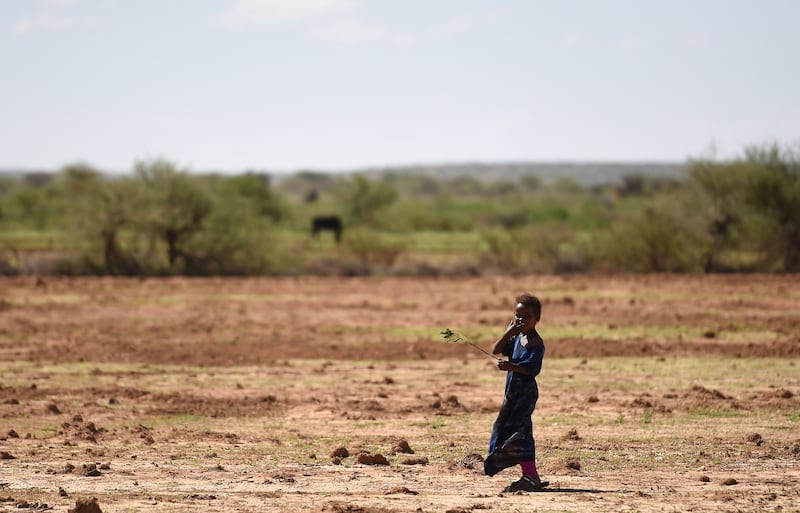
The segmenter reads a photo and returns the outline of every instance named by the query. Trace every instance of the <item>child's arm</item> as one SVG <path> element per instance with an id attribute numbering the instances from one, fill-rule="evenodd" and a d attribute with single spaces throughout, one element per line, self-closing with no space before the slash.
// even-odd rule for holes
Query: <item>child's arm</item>
<path id="1" fill-rule="evenodd" d="M 521 366 L 504 360 L 499 360 L 497 364 L 499 370 L 506 371 L 512 371 L 520 374 L 529 375 L 528 370 Z"/>
<path id="2" fill-rule="evenodd" d="M 507 343 L 515 336 L 520 333 L 525 324 L 518 319 L 510 321 L 506 330 L 501 337 L 496 340 L 492 348 L 492 354 L 501 354 Z"/>

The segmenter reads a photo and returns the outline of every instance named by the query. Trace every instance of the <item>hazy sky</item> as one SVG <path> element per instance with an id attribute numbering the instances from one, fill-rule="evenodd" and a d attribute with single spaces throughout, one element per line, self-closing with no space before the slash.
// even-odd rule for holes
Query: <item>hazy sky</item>
<path id="1" fill-rule="evenodd" d="M 135 160 L 162 157 L 197 170 L 334 170 L 396 164 L 546 160 L 681 160 L 717 149 L 719 157 L 738 154 L 744 145 L 769 141 L 794 142 L 800 135 L 800 0 L 5 0 L 0 0 L 0 167 L 53 168 L 81 160 L 106 170 L 129 171 Z"/>

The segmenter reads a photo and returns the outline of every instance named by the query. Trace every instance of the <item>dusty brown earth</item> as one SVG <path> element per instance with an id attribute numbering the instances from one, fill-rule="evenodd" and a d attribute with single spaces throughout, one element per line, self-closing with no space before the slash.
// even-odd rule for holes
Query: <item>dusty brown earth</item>
<path id="1" fill-rule="evenodd" d="M 800 276 L 663 276 L 547 276 L 419 279 L 93 279 L 17 278 L 0 280 L 0 511 L 126 511 L 325 511 L 330 512 L 615 511 L 800 511 Z M 489 479 L 480 472 L 491 426 L 502 398 L 503 376 L 489 359 L 468 346 L 443 343 L 439 330 L 457 328 L 485 348 L 503 330 L 520 291 L 536 292 L 545 302 L 540 332 L 548 345 L 534 424 L 540 472 L 552 483 L 546 493 L 508 494 L 502 488 L 519 476 L 516 468 Z"/>

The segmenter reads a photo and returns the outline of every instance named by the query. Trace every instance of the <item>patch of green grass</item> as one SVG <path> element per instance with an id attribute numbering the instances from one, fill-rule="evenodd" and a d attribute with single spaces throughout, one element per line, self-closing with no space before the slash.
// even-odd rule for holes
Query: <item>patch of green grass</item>
<path id="1" fill-rule="evenodd" d="M 738 417 L 742 416 L 742 412 L 737 410 L 720 409 L 704 407 L 697 407 L 689 410 L 688 415 L 692 417 L 721 418 Z"/>
<path id="2" fill-rule="evenodd" d="M 161 427 L 167 427 L 178 426 L 189 429 L 196 430 L 204 430 L 211 429 L 211 419 L 205 416 L 186 414 L 172 414 L 170 415 L 148 417 L 146 422 L 136 422 L 134 426 L 141 424 L 154 429 Z"/>
<path id="3" fill-rule="evenodd" d="M 86 301 L 86 296 L 75 294 L 45 294 L 43 295 L 28 295 L 21 297 L 8 296 L 5 300 L 11 303 L 19 305 L 33 305 L 56 304 L 76 304 Z"/>
<path id="4" fill-rule="evenodd" d="M 443 420 L 437 419 L 429 422 L 428 420 L 411 422 L 410 425 L 415 427 L 436 429 L 440 429 L 447 426 L 447 423 Z"/>
<path id="5" fill-rule="evenodd" d="M 794 423 L 800 422 L 800 412 L 795 412 L 787 414 L 786 415 L 786 419 Z"/>
<path id="6" fill-rule="evenodd" d="M 63 231 L 57 230 L 47 230 L 43 231 L 23 229 L 14 229 L 12 230 L 4 230 L 0 235 L 0 248 L 12 248 L 20 250 L 47 249 L 64 249 L 73 247 L 72 241 Z"/>
<path id="7" fill-rule="evenodd" d="M 377 427 L 385 425 L 385 422 L 376 420 L 367 420 L 363 421 L 354 422 L 353 427 L 358 428 L 366 428 Z"/>
<path id="8" fill-rule="evenodd" d="M 673 340 L 683 337 L 694 337 L 698 335 L 695 328 L 685 326 L 673 325 L 650 326 L 636 325 L 631 325 L 616 327 L 612 327 L 608 325 L 595 325 L 561 326 L 555 325 L 542 329 L 542 335 L 545 339 L 574 338 L 584 338 L 614 340 L 624 340 L 644 337 L 649 338 Z"/>

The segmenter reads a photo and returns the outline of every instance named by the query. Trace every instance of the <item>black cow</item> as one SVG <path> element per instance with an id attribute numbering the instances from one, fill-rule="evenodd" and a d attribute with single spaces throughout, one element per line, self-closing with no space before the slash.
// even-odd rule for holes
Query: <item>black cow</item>
<path id="1" fill-rule="evenodd" d="M 312 221 L 312 235 L 315 236 L 321 231 L 325 230 L 329 230 L 334 232 L 336 242 L 339 243 L 341 239 L 341 234 L 343 229 L 341 219 L 337 216 L 315 216 Z"/>

